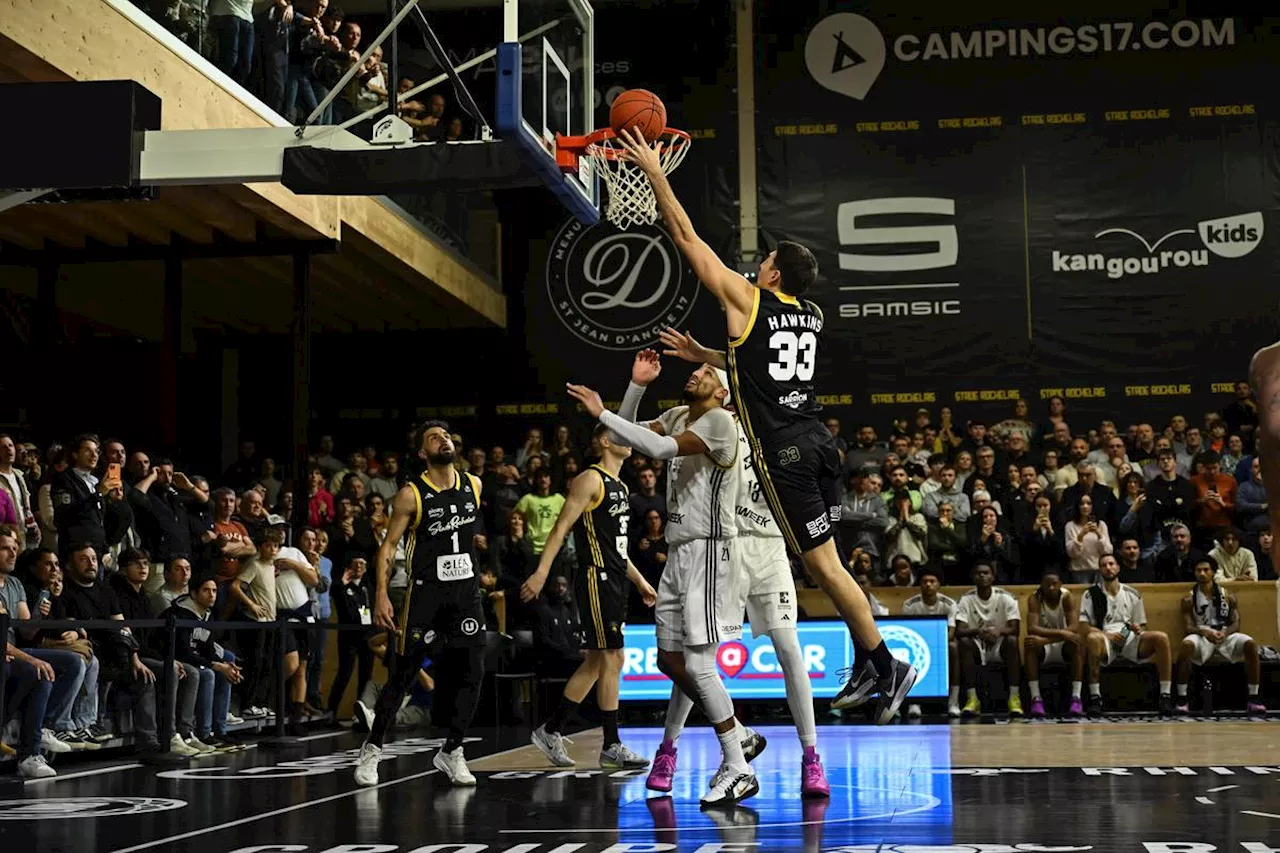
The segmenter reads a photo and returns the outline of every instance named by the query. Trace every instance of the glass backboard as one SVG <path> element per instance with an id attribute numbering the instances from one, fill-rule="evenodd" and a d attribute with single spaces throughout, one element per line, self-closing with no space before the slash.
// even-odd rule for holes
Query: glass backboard
<path id="1" fill-rule="evenodd" d="M 589 158 L 581 158 L 578 172 L 564 174 L 555 163 L 555 139 L 557 134 L 581 136 L 593 130 L 593 12 L 589 0 L 503 0 L 503 43 L 499 53 L 498 128 L 502 134 L 517 134 L 526 150 L 540 158 L 536 166 L 551 187 L 577 215 L 589 206 L 598 217 L 599 199 L 598 181 Z M 514 66 L 518 52 L 519 86 L 513 86 Z"/>

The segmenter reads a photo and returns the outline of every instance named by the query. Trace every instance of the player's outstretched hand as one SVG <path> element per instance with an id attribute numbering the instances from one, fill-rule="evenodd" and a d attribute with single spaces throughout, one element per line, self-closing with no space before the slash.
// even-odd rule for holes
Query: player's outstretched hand
<path id="1" fill-rule="evenodd" d="M 662 167 L 656 147 L 645 141 L 637 128 L 624 128 L 616 136 L 630 159 L 648 176 L 662 174 Z"/>
<path id="2" fill-rule="evenodd" d="M 668 327 L 659 331 L 659 339 L 664 346 L 663 355 L 676 357 L 689 362 L 702 364 L 707 361 L 708 350 L 687 332 L 682 333 L 672 327 Z"/>
<path id="3" fill-rule="evenodd" d="M 655 350 L 647 348 L 637 353 L 634 360 L 631 381 L 640 386 L 646 386 L 659 377 L 661 370 L 660 356 Z"/>
<path id="4" fill-rule="evenodd" d="M 377 595 L 374 613 L 374 624 L 379 628 L 389 631 L 393 634 L 399 634 L 399 630 L 396 624 L 394 609 L 387 594 L 383 592 Z"/>
<path id="5" fill-rule="evenodd" d="M 587 386 L 577 385 L 568 382 L 566 386 L 570 396 L 582 403 L 589 414 L 593 418 L 598 418 L 604 409 L 603 403 L 598 393 Z"/>

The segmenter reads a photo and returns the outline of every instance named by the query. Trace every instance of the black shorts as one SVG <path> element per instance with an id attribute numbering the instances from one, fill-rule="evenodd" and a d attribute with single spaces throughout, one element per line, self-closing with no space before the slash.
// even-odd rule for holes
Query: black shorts
<path id="1" fill-rule="evenodd" d="M 840 518 L 839 480 L 840 459 L 834 438 L 821 422 L 814 422 L 758 438 L 757 451 L 753 451 L 753 459 L 764 496 L 772 511 L 790 551 L 799 556 L 821 545 L 833 537 Z"/>
<path id="2" fill-rule="evenodd" d="M 477 580 L 438 583 L 415 580 L 410 586 L 399 616 L 400 635 L 397 639 L 397 652 L 402 655 L 420 643 L 430 646 L 468 647 L 484 645 L 485 621 Z"/>
<path id="3" fill-rule="evenodd" d="M 585 637 L 584 649 L 620 649 L 624 648 L 623 631 L 627 608 L 627 594 L 625 586 L 625 574 L 620 577 L 618 571 L 606 572 L 596 567 L 580 566 L 576 574 L 574 587 Z"/>

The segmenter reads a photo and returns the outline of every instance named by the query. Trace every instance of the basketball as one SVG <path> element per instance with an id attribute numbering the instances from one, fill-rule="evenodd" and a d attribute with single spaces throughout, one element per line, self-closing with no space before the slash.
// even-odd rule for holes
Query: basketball
<path id="1" fill-rule="evenodd" d="M 613 101 L 610 111 L 610 123 L 615 134 L 619 134 L 623 128 L 630 128 L 639 131 L 646 141 L 653 142 L 662 134 L 666 127 L 666 112 L 664 103 L 652 92 L 642 89 L 632 89 L 623 92 Z"/>

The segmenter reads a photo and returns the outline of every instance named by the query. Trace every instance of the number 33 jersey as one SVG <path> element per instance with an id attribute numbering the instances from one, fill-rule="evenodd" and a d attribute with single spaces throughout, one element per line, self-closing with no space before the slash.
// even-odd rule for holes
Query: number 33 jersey
<path id="1" fill-rule="evenodd" d="M 815 394 L 813 380 L 817 364 L 819 343 L 824 323 L 822 312 L 813 303 L 781 293 L 756 288 L 752 311 L 743 335 L 729 343 L 728 363 L 733 399 L 750 437 L 759 441 L 779 431 L 816 419 L 822 409 Z"/>

